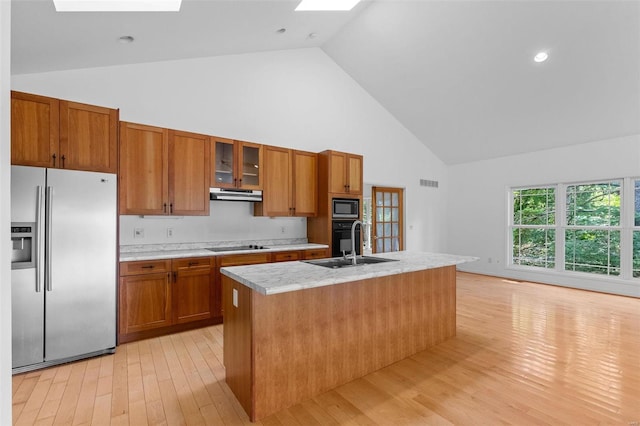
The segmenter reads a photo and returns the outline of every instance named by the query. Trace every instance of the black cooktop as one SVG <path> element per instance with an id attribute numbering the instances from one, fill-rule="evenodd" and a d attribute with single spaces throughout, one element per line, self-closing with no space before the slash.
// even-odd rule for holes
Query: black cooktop
<path id="1" fill-rule="evenodd" d="M 253 250 L 267 249 L 266 248 L 266 247 L 259 245 L 242 245 L 244 246 L 222 247 L 217 247 L 207 248 L 207 250 L 214 252 L 236 251 Z"/>

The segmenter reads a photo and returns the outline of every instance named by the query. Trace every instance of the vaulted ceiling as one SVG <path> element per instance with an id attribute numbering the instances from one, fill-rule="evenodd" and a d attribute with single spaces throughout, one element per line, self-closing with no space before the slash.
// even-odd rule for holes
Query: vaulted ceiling
<path id="1" fill-rule="evenodd" d="M 492 1 L 372 0 L 361 3 L 349 12 L 293 12 L 298 0 L 185 0 L 179 13 L 56 13 L 51 0 L 12 0 L 12 73 L 16 74 L 307 47 L 320 47 L 400 122 L 448 165 L 629 135 L 640 134 L 640 0 L 566 1 Z M 536 64 L 532 57 L 539 51 L 549 52 L 549 60 Z M 119 36 L 132 35 L 136 42 L 126 45 L 118 43 Z"/>

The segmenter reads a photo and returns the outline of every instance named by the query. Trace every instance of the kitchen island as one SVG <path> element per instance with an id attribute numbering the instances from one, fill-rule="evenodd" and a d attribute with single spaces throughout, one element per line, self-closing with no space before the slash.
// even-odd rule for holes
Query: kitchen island
<path id="1" fill-rule="evenodd" d="M 291 262 L 223 268 L 224 356 L 227 383 L 250 417 L 254 421 L 410 356 L 455 336 L 456 330 L 456 265 L 477 259 L 472 257 L 430 253 L 394 252 L 380 256 L 394 261 L 384 263 L 332 269 L 303 262 Z"/>

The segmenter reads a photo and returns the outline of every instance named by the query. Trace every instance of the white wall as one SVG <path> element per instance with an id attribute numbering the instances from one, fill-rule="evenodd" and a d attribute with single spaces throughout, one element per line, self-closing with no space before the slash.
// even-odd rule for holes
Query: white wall
<path id="1" fill-rule="evenodd" d="M 9 1 L 0 0 L 0 240 L 4 244 L 0 244 L 0 425 L 10 425 L 12 420 L 11 391 L 11 296 L 10 263 L 10 246 L 4 242 L 10 241 L 10 98 L 10 44 L 11 34 L 10 27 L 11 5 Z"/>
<path id="2" fill-rule="evenodd" d="M 560 274 L 547 271 L 538 273 L 506 268 L 508 252 L 507 242 L 508 188 L 512 186 L 575 182 L 626 177 L 640 177 L 640 135 L 614 139 L 582 144 L 569 147 L 458 165 L 449 168 L 450 184 L 448 204 L 448 250 L 457 254 L 480 256 L 481 261 L 464 265 L 461 269 L 479 273 L 540 282 L 552 283 L 593 290 L 640 296 L 640 282 L 636 280 L 609 279 L 602 277 L 594 277 L 584 274 Z"/>
<path id="3" fill-rule="evenodd" d="M 120 108 L 121 120 L 130 121 L 312 151 L 333 149 L 364 154 L 364 182 L 406 188 L 407 249 L 438 251 L 444 247 L 446 166 L 400 124 L 341 69 L 321 49 L 313 48 L 101 68 L 12 76 L 12 88 L 18 90 L 94 104 Z M 149 227 L 147 219 L 123 219 L 122 240 L 127 241 L 134 226 Z M 437 191 L 419 187 L 419 178 L 438 180 L 442 184 Z M 237 227 L 241 218 L 212 216 L 211 220 Z M 154 225 L 153 237 L 161 239 L 165 225 Z M 184 224 L 202 225 L 201 220 L 186 218 Z"/>

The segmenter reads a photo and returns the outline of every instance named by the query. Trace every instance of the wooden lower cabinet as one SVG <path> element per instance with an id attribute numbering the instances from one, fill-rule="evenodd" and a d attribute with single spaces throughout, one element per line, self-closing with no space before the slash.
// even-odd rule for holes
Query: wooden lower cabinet
<path id="1" fill-rule="evenodd" d="M 211 285 L 215 278 L 214 276 L 210 258 L 191 258 L 172 260 L 172 268 L 174 276 L 173 291 L 172 290 L 173 302 L 173 322 L 178 324 L 201 320 L 205 320 L 213 317 L 214 312 L 213 308 L 214 304 L 214 286 Z"/>
<path id="2" fill-rule="evenodd" d="M 120 334 L 128 334 L 169 326 L 172 322 L 171 313 L 171 303 L 170 272 L 152 273 L 140 275 L 120 277 Z"/>
<path id="3" fill-rule="evenodd" d="M 214 257 L 125 262 L 120 263 L 118 343 L 123 343 L 223 322 L 219 310 L 215 312 Z"/>
<path id="4" fill-rule="evenodd" d="M 220 267 L 323 258 L 328 256 L 328 249 L 311 249 L 309 250 L 298 250 L 227 255 L 207 257 L 120 262 L 119 297 L 118 343 L 124 343 L 210 325 L 222 323 L 223 318 L 221 276 Z"/>

